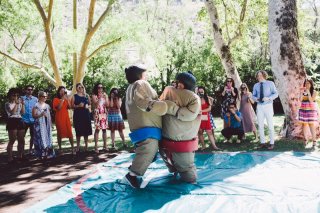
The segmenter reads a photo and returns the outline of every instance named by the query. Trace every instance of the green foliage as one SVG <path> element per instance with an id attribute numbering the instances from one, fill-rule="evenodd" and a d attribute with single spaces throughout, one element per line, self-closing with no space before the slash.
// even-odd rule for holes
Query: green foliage
<path id="1" fill-rule="evenodd" d="M 196 77 L 199 85 L 206 86 L 208 93 L 215 98 L 215 111 L 219 112 L 219 91 L 225 80 L 224 70 L 214 48 L 211 25 L 203 2 L 196 3 L 190 0 L 177 4 L 173 1 L 149 1 L 141 1 L 137 4 L 118 2 L 93 38 L 88 51 L 90 53 L 102 44 L 109 42 L 115 38 L 122 37 L 122 42 L 101 51 L 88 61 L 84 83 L 90 95 L 95 83 L 100 82 L 105 86 L 107 93 L 113 87 L 120 87 L 123 95 L 127 84 L 123 71 L 125 67 L 140 62 L 144 62 L 150 70 L 150 83 L 159 93 L 173 80 L 178 72 L 191 70 Z M 50 64 L 47 55 L 42 56 L 45 45 L 42 22 L 40 15 L 32 1 L 18 0 L 0 0 L 0 39 L 5 39 L 7 45 L 1 45 L 1 50 L 31 64 L 43 64 L 51 75 Z M 257 70 L 264 69 L 271 72 L 270 55 L 268 41 L 268 6 L 265 0 L 248 1 L 246 15 L 241 28 L 241 36 L 231 44 L 230 49 L 241 78 L 251 90 L 255 81 L 254 74 Z M 53 11 L 53 19 L 52 23 L 53 39 L 56 49 L 58 63 L 67 88 L 71 89 L 73 81 L 72 53 L 80 49 L 85 34 L 88 8 L 86 1 L 80 1 L 78 5 L 78 28 L 76 32 L 72 29 L 72 8 L 67 1 L 55 1 Z M 314 27 L 316 17 L 312 8 L 303 0 L 299 6 L 299 32 L 302 52 L 307 72 L 320 85 L 319 75 L 320 71 L 320 35 L 319 26 Z M 0 57 L 0 99 L 5 94 L 9 87 L 16 86 L 22 87 L 28 83 L 34 84 L 37 89 L 54 90 L 38 70 L 24 69 L 12 62 Z M 216 0 L 223 35 L 226 41 L 235 36 L 238 28 L 241 9 L 244 0 Z M 97 1 L 94 23 L 105 8 L 107 1 Z M 27 37 L 27 41 L 20 53 L 14 46 L 14 41 L 19 48 Z M 48 1 L 42 0 L 42 4 L 46 11 Z"/>

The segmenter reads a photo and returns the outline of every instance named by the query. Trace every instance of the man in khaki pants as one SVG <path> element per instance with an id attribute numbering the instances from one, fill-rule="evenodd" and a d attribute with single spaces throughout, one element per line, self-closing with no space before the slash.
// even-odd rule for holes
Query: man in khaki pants
<path id="1" fill-rule="evenodd" d="M 195 152 L 198 148 L 198 140 L 197 136 L 201 121 L 200 113 L 201 107 L 200 99 L 194 92 L 196 81 L 195 77 L 189 72 L 184 72 L 177 75 L 176 79 L 177 81 L 177 88 L 171 87 L 172 86 L 166 87 L 159 100 L 164 100 L 168 106 L 168 110 L 166 114 L 163 118 L 162 140 L 159 145 L 160 147 L 160 153 L 164 160 L 170 172 L 179 173 L 181 180 L 190 183 L 195 183 L 197 178 L 196 169 L 194 163 Z"/>
<path id="2" fill-rule="evenodd" d="M 135 188 L 140 188 L 140 183 L 137 176 L 143 176 L 149 166 L 152 162 L 158 150 L 158 143 L 161 138 L 162 118 L 160 117 L 167 112 L 167 104 L 162 101 L 158 101 L 157 94 L 151 87 L 149 83 L 147 82 L 146 69 L 136 66 L 131 66 L 125 69 L 126 77 L 129 84 L 126 93 L 126 109 L 129 126 L 131 132 L 129 135 L 133 144 L 135 145 L 135 152 L 136 154 L 128 173 L 125 178 L 130 185 Z"/>

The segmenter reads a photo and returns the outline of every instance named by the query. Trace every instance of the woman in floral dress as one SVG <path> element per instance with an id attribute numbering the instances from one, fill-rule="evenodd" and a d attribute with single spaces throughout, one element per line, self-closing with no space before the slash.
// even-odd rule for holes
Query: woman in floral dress
<path id="1" fill-rule="evenodd" d="M 103 146 L 104 151 L 105 150 L 109 150 L 107 148 L 107 135 L 106 131 L 108 127 L 107 122 L 107 108 L 109 104 L 107 95 L 104 91 L 103 89 L 104 89 L 103 85 L 100 83 L 98 83 L 94 86 L 92 98 L 94 107 L 94 117 L 95 131 L 94 135 L 95 145 L 95 152 L 98 153 L 98 147 L 99 131 L 102 130 Z"/>

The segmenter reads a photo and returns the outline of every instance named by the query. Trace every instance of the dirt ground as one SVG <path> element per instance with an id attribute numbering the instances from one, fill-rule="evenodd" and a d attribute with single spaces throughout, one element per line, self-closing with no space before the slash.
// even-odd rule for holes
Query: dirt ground
<path id="1" fill-rule="evenodd" d="M 46 160 L 38 160 L 30 157 L 26 161 L 8 165 L 6 155 L 2 152 L 0 155 L 0 212 L 4 213 L 5 212 L 20 212 L 54 193 L 58 189 L 66 184 L 78 179 L 88 173 L 95 164 L 106 161 L 116 156 L 116 152 L 101 153 L 97 154 L 90 152 L 85 153 L 83 152 L 77 155 L 73 156 L 69 153 L 63 153 L 54 159 Z"/>

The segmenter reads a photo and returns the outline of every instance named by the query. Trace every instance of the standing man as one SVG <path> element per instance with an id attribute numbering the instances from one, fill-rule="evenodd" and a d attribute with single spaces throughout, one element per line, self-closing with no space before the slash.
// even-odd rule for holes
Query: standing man
<path id="1" fill-rule="evenodd" d="M 274 147 L 274 132 L 273 117 L 274 113 L 273 108 L 273 100 L 277 98 L 278 97 L 278 93 L 276 88 L 274 82 L 266 80 L 268 76 L 267 72 L 263 70 L 261 70 L 256 73 L 256 77 L 259 82 L 254 85 L 253 92 L 253 100 L 258 103 L 257 104 L 257 116 L 259 128 L 260 143 L 260 148 L 265 148 L 267 147 L 271 151 Z M 264 124 L 264 121 L 266 118 L 269 130 L 270 141 L 270 145 L 268 147 L 265 143 Z"/>
<path id="2" fill-rule="evenodd" d="M 29 154 L 32 154 L 33 141 L 33 137 L 34 119 L 32 116 L 32 110 L 35 105 L 38 101 L 38 100 L 36 97 L 32 96 L 33 92 L 34 86 L 30 85 L 27 85 L 25 88 L 25 96 L 23 96 L 21 97 L 24 103 L 25 107 L 25 113 L 23 114 L 22 119 L 25 125 L 25 135 L 28 129 L 30 129 L 30 139 Z"/>

